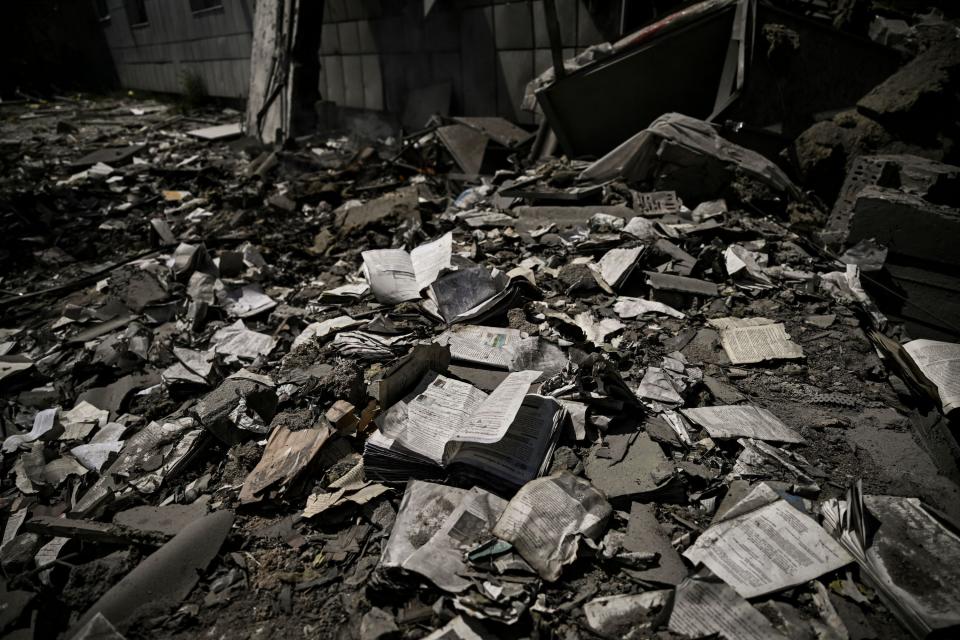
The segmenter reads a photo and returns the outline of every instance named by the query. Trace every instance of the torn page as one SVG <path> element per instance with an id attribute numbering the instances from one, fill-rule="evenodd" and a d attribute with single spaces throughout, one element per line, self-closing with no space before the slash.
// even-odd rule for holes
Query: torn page
<path id="1" fill-rule="evenodd" d="M 482 266 L 477 265 L 446 274 L 435 281 L 431 286 L 430 295 L 443 319 L 452 323 L 458 316 L 471 310 L 494 297 L 499 292 L 498 284 L 487 269 Z"/>
<path id="2" fill-rule="evenodd" d="M 874 495 L 863 496 L 861 484 L 857 482 L 847 493 L 846 500 L 829 500 L 822 506 L 824 525 L 855 558 L 868 585 L 876 589 L 895 616 L 918 638 L 924 638 L 941 631 L 960 627 L 960 583 L 957 579 L 957 568 L 960 564 L 960 539 L 952 528 L 943 524 L 916 498 Z"/>
<path id="3" fill-rule="evenodd" d="M 435 343 L 449 346 L 452 360 L 474 363 L 500 369 L 511 370 L 518 356 L 524 334 L 516 329 L 475 325 L 459 325 L 445 332 L 436 338 Z"/>
<path id="4" fill-rule="evenodd" d="M 495 536 L 513 544 L 519 554 L 546 580 L 551 582 L 558 579 L 564 566 L 575 560 L 580 537 L 596 539 L 602 532 L 613 509 L 604 496 L 587 481 L 565 472 L 531 481 L 523 486 L 511 500 L 494 529 Z"/>
<path id="5" fill-rule="evenodd" d="M 464 497 L 429 541 L 411 554 L 403 563 L 403 568 L 425 576 L 438 587 L 446 591 L 459 593 L 473 585 L 473 581 L 463 577 L 471 571 L 465 560 L 467 551 L 489 538 L 493 527 L 506 507 L 507 501 L 479 488 L 474 487 Z"/>
<path id="6" fill-rule="evenodd" d="M 699 638 L 715 634 L 726 640 L 786 640 L 784 636 L 775 629 L 767 618 L 725 583 L 705 579 L 689 578 L 676 587 L 673 607 L 668 624 L 669 630 L 693 638 Z"/>
<path id="7" fill-rule="evenodd" d="M 479 622 L 468 617 L 458 616 L 444 626 L 422 639 L 425 640 L 487 640 L 493 637 L 483 632 L 479 625 Z"/>
<path id="8" fill-rule="evenodd" d="M 59 422 L 60 407 L 39 411 L 35 416 L 31 431 L 26 434 L 15 434 L 8 437 L 4 440 L 2 448 L 4 453 L 11 453 L 15 451 L 22 445 L 28 444 L 42 438 L 52 440 L 64 431 Z"/>
<path id="9" fill-rule="evenodd" d="M 503 438 L 518 412 L 532 383 L 543 374 L 539 371 L 523 371 L 509 374 L 470 416 L 455 439 L 459 441 L 478 443 L 491 443 L 499 441 Z"/>
<path id="10" fill-rule="evenodd" d="M 231 355 L 244 359 L 252 360 L 261 355 L 268 355 L 278 342 L 271 336 L 247 329 L 242 320 L 237 321 L 216 331 L 211 339 L 211 344 L 215 352 Z"/>
<path id="11" fill-rule="evenodd" d="M 848 564 L 853 558 L 816 522 L 781 498 L 745 513 L 738 513 L 735 507 L 725 515 L 727 519 L 710 526 L 683 555 L 693 562 L 705 565 L 744 598 L 751 598 L 799 585 Z M 765 487 L 759 491 L 770 491 Z"/>
<path id="12" fill-rule="evenodd" d="M 760 440 L 791 443 L 804 442 L 803 438 L 795 431 L 783 423 L 769 411 L 759 407 L 748 405 L 727 405 L 723 406 L 706 407 L 680 410 L 685 416 L 705 429 L 712 439 L 723 439 L 744 437 Z"/>
<path id="13" fill-rule="evenodd" d="M 576 325 L 582 330 L 587 340 L 600 348 L 608 337 L 624 329 L 626 325 L 614 318 L 603 318 L 599 321 L 595 320 L 593 314 L 589 311 L 584 311 L 577 314 L 575 321 Z"/>
<path id="14" fill-rule="evenodd" d="M 623 285 L 633 271 L 643 251 L 643 246 L 629 248 L 615 248 L 608 251 L 600 260 L 597 266 L 600 275 L 610 287 L 616 289 Z"/>
<path id="15" fill-rule="evenodd" d="M 960 406 L 960 344 L 943 342 L 924 339 L 909 341 L 903 347 L 926 377 L 936 386 L 944 413 L 949 413 Z"/>
<path id="16" fill-rule="evenodd" d="M 488 396 L 469 384 L 437 374 L 427 384 L 424 391 L 411 400 L 407 408 L 407 419 L 400 425 L 385 424 L 383 430 L 386 435 L 399 441 L 408 449 L 423 456 L 437 465 L 443 465 L 446 444 L 463 433 L 463 427 Z"/>
<path id="17" fill-rule="evenodd" d="M 413 249 L 410 253 L 410 257 L 418 288 L 422 290 L 431 285 L 438 277 L 442 270 L 451 268 L 452 244 L 452 232 L 448 232 L 436 240 L 421 245 Z"/>
<path id="18" fill-rule="evenodd" d="M 291 351 L 306 343 L 315 339 L 322 339 L 343 329 L 355 328 L 365 323 L 363 321 L 354 319 L 349 316 L 344 315 L 309 324 L 294 340 L 291 347 Z"/>
<path id="19" fill-rule="evenodd" d="M 471 469 L 465 472 L 467 476 L 479 474 L 478 480 L 497 486 L 506 485 L 518 487 L 543 474 L 550 462 L 553 447 L 559 434 L 559 428 L 566 415 L 565 411 L 555 399 L 534 395 L 526 395 L 503 437 L 499 440 L 490 444 L 463 443 L 449 455 L 451 467 L 458 465 L 468 465 Z"/>
<path id="20" fill-rule="evenodd" d="M 721 343 L 732 364 L 746 364 L 762 362 L 767 360 L 796 359 L 804 357 L 802 348 L 791 340 L 782 323 L 774 323 L 755 326 L 749 326 L 725 329 L 721 330 L 720 335 Z"/>
<path id="21" fill-rule="evenodd" d="M 221 304 L 228 316 L 236 318 L 248 318 L 265 312 L 277 306 L 277 302 L 265 294 L 259 286 L 253 285 L 245 285 L 239 288 L 224 293 Z"/>
<path id="22" fill-rule="evenodd" d="M 443 525 L 447 518 L 467 494 L 467 490 L 412 479 L 407 484 L 390 536 L 383 548 L 379 566 L 385 569 L 399 569 L 408 558 L 434 535 Z"/>
<path id="23" fill-rule="evenodd" d="M 362 252 L 364 271 L 373 294 L 377 301 L 383 304 L 395 304 L 410 300 L 416 300 L 420 298 L 420 288 L 418 284 L 410 254 L 401 249 L 383 249 L 381 250 L 370 250 Z"/>
<path id="24" fill-rule="evenodd" d="M 670 316 L 675 318 L 682 319 L 686 317 L 685 314 L 663 303 L 639 298 L 631 297 L 619 296 L 614 304 L 614 310 L 621 319 L 631 319 L 649 313 L 656 313 Z"/>

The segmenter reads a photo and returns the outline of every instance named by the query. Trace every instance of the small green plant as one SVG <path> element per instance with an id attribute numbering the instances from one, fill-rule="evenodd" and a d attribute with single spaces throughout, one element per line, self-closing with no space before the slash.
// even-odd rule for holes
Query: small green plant
<path id="1" fill-rule="evenodd" d="M 180 81 L 185 104 L 189 107 L 196 107 L 202 105 L 208 99 L 208 93 L 204 78 L 197 71 L 191 70 L 186 70 L 180 73 Z"/>

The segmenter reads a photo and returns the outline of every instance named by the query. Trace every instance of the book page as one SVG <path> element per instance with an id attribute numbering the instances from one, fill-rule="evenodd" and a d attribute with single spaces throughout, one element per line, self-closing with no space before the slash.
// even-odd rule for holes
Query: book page
<path id="1" fill-rule="evenodd" d="M 627 279 L 634 268 L 643 250 L 643 246 L 631 248 L 615 248 L 608 251 L 600 260 L 598 264 L 599 272 L 604 281 L 611 287 L 617 288 Z"/>
<path id="2" fill-rule="evenodd" d="M 563 566 L 574 561 L 580 536 L 597 538 L 613 510 L 603 495 L 588 482 L 567 472 L 562 473 L 536 479 L 524 485 L 510 501 L 506 509 L 494 528 L 494 535 L 512 544 L 520 555 L 548 582 L 559 579 Z"/>
<path id="3" fill-rule="evenodd" d="M 804 442 L 803 438 L 766 409 L 749 405 L 728 405 L 722 406 L 682 409 L 683 415 L 704 428 L 712 438 L 719 439 L 743 437 L 768 441 L 795 443 Z"/>
<path id="4" fill-rule="evenodd" d="M 563 411 L 561 406 L 555 399 L 534 395 L 528 395 L 503 438 L 497 442 L 489 444 L 463 443 L 451 458 L 452 463 L 468 465 L 498 479 L 520 486 L 538 476 L 560 419 L 558 412 Z"/>
<path id="5" fill-rule="evenodd" d="M 775 323 L 756 326 L 742 326 L 721 330 L 721 344 L 733 365 L 755 363 L 773 359 L 794 359 L 803 357 L 802 348 L 791 340 L 782 323 Z"/>
<path id="6" fill-rule="evenodd" d="M 455 440 L 480 443 L 494 443 L 503 438 L 517 414 L 532 383 L 543 374 L 539 371 L 522 371 L 509 374 L 480 405 L 473 410 Z"/>
<path id="7" fill-rule="evenodd" d="M 786 638 L 774 628 L 764 615 L 724 583 L 688 578 L 677 587 L 673 606 L 668 623 L 670 631 L 697 638 L 717 634 L 722 638 L 742 640 L 781 640 Z"/>
<path id="8" fill-rule="evenodd" d="M 948 413 L 960 406 L 960 344 L 922 339 L 907 342 L 903 347 L 927 378 L 936 385 L 944 413 Z"/>
<path id="9" fill-rule="evenodd" d="M 464 559 L 467 551 L 490 538 L 491 530 L 505 508 L 507 501 L 475 486 L 463 498 L 455 509 L 447 517 L 440 529 L 422 546 L 411 554 L 403 563 L 404 570 L 415 572 L 427 578 L 444 591 L 459 593 L 473 585 L 473 581 L 464 576 L 472 571 Z"/>
<path id="10" fill-rule="evenodd" d="M 394 438 L 408 449 L 429 459 L 438 465 L 442 465 L 445 446 L 454 438 L 463 439 L 467 422 L 480 408 L 487 396 L 484 392 L 467 383 L 437 375 L 421 393 L 408 402 L 406 420 L 393 433 L 385 431 L 386 435 Z"/>
<path id="11" fill-rule="evenodd" d="M 419 290 L 429 287 L 437 278 L 443 269 L 451 267 L 452 243 L 452 232 L 448 232 L 436 240 L 421 245 L 413 249 L 410 253 L 411 262 Z"/>
<path id="12" fill-rule="evenodd" d="M 418 285 L 410 255 L 402 249 L 383 249 L 381 250 L 370 250 L 362 252 L 365 273 L 372 292 L 377 301 L 384 304 L 395 304 L 410 300 L 416 300 L 420 298 L 420 289 Z"/>
<path id="13" fill-rule="evenodd" d="M 522 333 L 516 329 L 475 325 L 460 325 L 438 336 L 436 343 L 449 345 L 451 358 L 456 361 L 470 362 L 500 369 L 510 370 L 518 355 Z"/>
<path id="14" fill-rule="evenodd" d="M 707 529 L 683 555 L 693 562 L 703 564 L 732 587 L 742 598 L 751 598 L 801 584 L 851 562 L 852 558 L 819 524 L 781 499 L 734 518 L 720 522 Z"/>
<path id="15" fill-rule="evenodd" d="M 409 557 L 441 529 L 447 518 L 468 493 L 468 490 L 417 480 L 412 480 L 407 483 L 395 521 L 381 555 L 380 566 L 387 568 L 400 568 Z"/>

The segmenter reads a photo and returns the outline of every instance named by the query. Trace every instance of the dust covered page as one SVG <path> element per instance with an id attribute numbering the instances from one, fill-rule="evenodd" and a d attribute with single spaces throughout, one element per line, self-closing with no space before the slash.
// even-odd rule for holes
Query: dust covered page
<path id="1" fill-rule="evenodd" d="M 403 565 L 404 569 L 423 575 L 440 588 L 450 592 L 460 593 L 470 587 L 474 582 L 464 577 L 470 570 L 465 560 L 466 552 L 490 537 L 490 532 L 507 505 L 507 501 L 481 489 L 475 487 L 468 492 L 446 519 L 441 527 L 426 543 L 407 558 Z"/>
<path id="2" fill-rule="evenodd" d="M 543 374 L 539 371 L 523 371 L 511 373 L 473 410 L 455 439 L 459 441 L 481 443 L 492 443 L 500 441 L 506 433 L 517 414 L 532 383 Z"/>
<path id="3" fill-rule="evenodd" d="M 432 284 L 437 278 L 442 270 L 451 267 L 452 245 L 452 232 L 448 232 L 436 240 L 421 245 L 413 249 L 410 254 L 411 263 L 418 288 L 422 290 Z"/>
<path id="4" fill-rule="evenodd" d="M 749 405 L 727 405 L 720 406 L 685 409 L 680 410 L 686 417 L 706 429 L 711 438 L 719 439 L 744 437 L 760 440 L 791 443 L 799 443 L 804 441 L 800 435 L 782 422 L 770 412 L 765 409 Z"/>
<path id="5" fill-rule="evenodd" d="M 395 304 L 410 300 L 416 300 L 420 298 L 420 288 L 418 284 L 410 254 L 401 249 L 383 249 L 381 250 L 370 250 L 362 252 L 364 270 L 372 292 L 377 301 L 384 304 Z"/>
<path id="6" fill-rule="evenodd" d="M 736 517 L 710 526 L 683 555 L 693 562 L 703 564 L 731 586 L 742 598 L 751 598 L 801 584 L 848 564 L 853 559 L 819 524 L 781 499 Z"/>
<path id="7" fill-rule="evenodd" d="M 960 406 L 960 344 L 943 342 L 924 339 L 919 339 L 906 343 L 903 347 L 927 378 L 936 386 L 945 414 Z"/>
<path id="8" fill-rule="evenodd" d="M 596 538 L 603 530 L 612 510 L 604 495 L 587 481 L 566 472 L 532 480 L 523 486 L 509 503 L 494 529 L 494 535 L 514 545 L 518 553 L 548 582 L 559 579 L 563 566 L 574 561 L 580 536 Z"/>
<path id="9" fill-rule="evenodd" d="M 721 330 L 720 336 L 722 345 L 732 364 L 747 364 L 761 362 L 766 360 L 789 359 L 803 358 L 802 348 L 791 340 L 782 323 L 773 323 L 756 326 L 743 326 Z"/>
<path id="10" fill-rule="evenodd" d="M 451 462 L 467 464 L 488 474 L 517 486 L 523 485 L 540 474 L 546 454 L 551 447 L 557 429 L 565 411 L 555 399 L 531 394 L 527 396 L 503 438 L 497 442 L 489 444 L 463 443 L 451 458 Z"/>
<path id="11" fill-rule="evenodd" d="M 716 634 L 723 638 L 741 640 L 785 640 L 785 636 L 774 629 L 768 619 L 725 583 L 688 578 L 676 588 L 673 608 L 667 625 L 670 631 L 692 637 L 701 637 Z"/>

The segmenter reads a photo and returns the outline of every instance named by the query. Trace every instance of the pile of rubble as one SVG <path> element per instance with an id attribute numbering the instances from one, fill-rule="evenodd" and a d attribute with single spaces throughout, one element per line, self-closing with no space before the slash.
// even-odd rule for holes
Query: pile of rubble
<path id="1" fill-rule="evenodd" d="M 888 258 L 925 251 L 929 264 L 955 261 L 955 168 L 900 156 L 851 161 L 879 166 L 874 179 L 850 172 L 834 209 L 836 254 L 806 232 L 821 206 L 769 158 L 729 141 L 704 121 L 671 112 L 593 163 L 553 158 L 526 165 L 532 134 L 498 118 L 437 119 L 411 136 L 366 143 L 352 136 L 301 139 L 278 150 L 243 139 L 231 111 L 178 111 L 165 104 L 127 99 L 65 100 L 0 107 L 3 325 L 1 330 L 3 567 L 0 631 L 19 638 L 286 636 L 353 638 L 887 638 L 946 634 L 960 626 L 960 491 L 951 412 L 959 406 L 960 345 L 922 338 L 887 317 L 864 287 L 882 280 Z M 890 227 L 890 207 L 937 212 L 927 229 Z"/>

